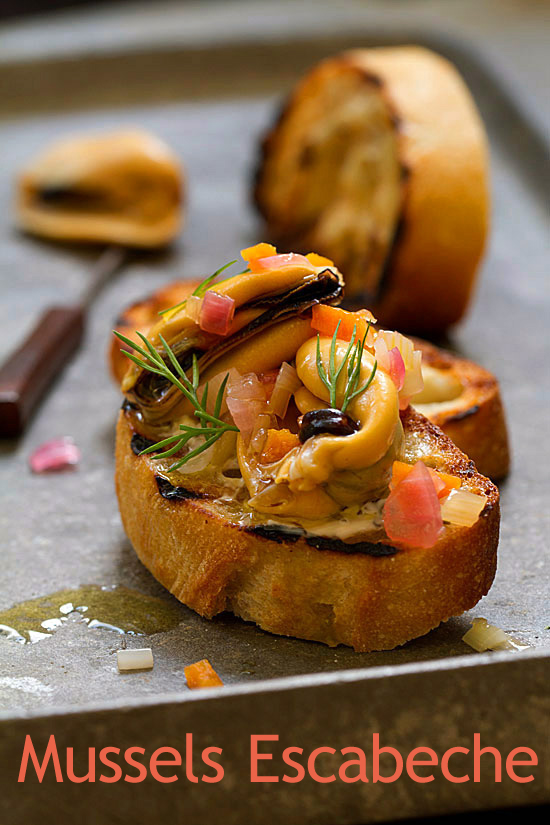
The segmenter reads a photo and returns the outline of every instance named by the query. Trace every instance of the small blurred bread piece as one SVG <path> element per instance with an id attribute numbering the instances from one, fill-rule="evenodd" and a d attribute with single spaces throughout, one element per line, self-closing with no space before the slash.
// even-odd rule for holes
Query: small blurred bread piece
<path id="1" fill-rule="evenodd" d="M 177 157 L 162 140 L 143 130 L 129 130 L 102 134 L 72 137 L 58 141 L 41 153 L 22 170 L 17 182 L 16 219 L 20 228 L 37 235 L 64 241 L 112 243 L 133 247 L 155 248 L 170 243 L 182 228 L 183 171 Z"/>
<path id="2" fill-rule="evenodd" d="M 264 138 L 254 194 L 272 240 L 281 248 L 315 249 L 333 260 L 346 275 L 346 297 L 352 304 L 360 298 L 385 326 L 419 334 L 439 333 L 458 321 L 467 309 L 486 239 L 489 209 L 488 150 L 484 128 L 472 98 L 457 70 L 444 58 L 422 47 L 411 46 L 354 50 L 326 60 L 314 67 L 296 86 L 273 129 Z"/>

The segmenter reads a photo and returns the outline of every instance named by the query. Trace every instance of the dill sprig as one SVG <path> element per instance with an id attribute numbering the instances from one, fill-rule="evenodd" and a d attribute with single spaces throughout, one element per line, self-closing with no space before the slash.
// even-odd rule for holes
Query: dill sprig
<path id="1" fill-rule="evenodd" d="M 360 377 L 362 357 L 366 340 L 371 324 L 369 320 L 366 331 L 362 339 L 356 341 L 356 326 L 354 326 L 352 335 L 345 353 L 338 366 L 336 366 L 336 343 L 340 324 L 339 320 L 333 335 L 329 354 L 328 375 L 322 362 L 320 347 L 320 334 L 317 335 L 316 365 L 319 376 L 329 393 L 329 403 L 331 408 L 339 408 L 343 413 L 353 399 L 368 389 L 374 378 L 377 368 L 377 361 L 375 360 L 370 376 L 363 385 L 358 386 Z M 337 387 L 339 379 L 344 370 L 346 370 L 346 383 L 341 406 L 337 406 Z"/>
<path id="2" fill-rule="evenodd" d="M 166 447 L 169 448 L 152 457 L 156 460 L 170 457 L 179 451 L 193 438 L 199 436 L 205 441 L 185 455 L 168 469 L 172 471 L 177 470 L 191 459 L 205 451 L 227 432 L 239 432 L 237 427 L 222 420 L 220 416 L 223 398 L 229 375 L 225 375 L 217 393 L 212 414 L 208 413 L 207 408 L 209 386 L 206 382 L 201 398 L 198 397 L 199 377 L 199 369 L 196 354 L 193 352 L 191 381 L 187 376 L 169 345 L 161 334 L 159 336 L 164 349 L 175 371 L 172 370 L 150 341 L 141 332 L 137 333 L 144 344 L 145 349 L 115 330 L 114 334 L 123 342 L 142 357 L 123 350 L 124 355 L 141 368 L 164 377 L 177 387 L 194 408 L 194 414 L 199 420 L 201 426 L 180 425 L 181 432 L 160 441 L 141 451 L 140 455 L 151 453 Z"/>
<path id="3" fill-rule="evenodd" d="M 237 259 L 227 263 L 203 280 L 195 289 L 192 293 L 192 296 L 203 297 L 205 292 L 209 289 L 214 280 L 224 271 L 236 263 L 237 263 Z M 163 315 L 173 310 L 179 309 L 185 306 L 187 302 L 185 298 L 182 302 L 165 309 L 159 311 L 159 315 Z M 251 271 L 247 268 L 239 273 L 236 274 L 240 275 Z"/>

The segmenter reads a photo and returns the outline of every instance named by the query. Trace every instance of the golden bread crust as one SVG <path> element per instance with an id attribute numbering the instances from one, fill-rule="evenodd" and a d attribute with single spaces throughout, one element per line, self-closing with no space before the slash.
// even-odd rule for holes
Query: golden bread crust
<path id="1" fill-rule="evenodd" d="M 159 318 L 159 311 L 176 305 L 189 296 L 198 285 L 199 281 L 176 281 L 167 284 L 151 293 L 146 297 L 126 307 L 115 321 L 115 330 L 137 343 L 141 343 L 137 331 L 146 334 L 148 330 Z M 111 373 L 117 383 L 121 383 L 128 367 L 129 361 L 122 351 L 129 350 L 113 333 L 110 338 L 108 353 L 108 362 Z"/>
<path id="2" fill-rule="evenodd" d="M 488 505 L 472 528 L 446 528 L 443 537 L 430 549 L 397 548 L 396 554 L 383 557 L 311 547 L 303 537 L 290 541 L 280 538 L 275 540 L 247 531 L 206 498 L 167 499 L 160 494 L 152 459 L 134 454 L 131 446 L 133 431 L 124 410 L 118 419 L 116 445 L 116 489 L 124 528 L 141 561 L 173 595 L 205 618 L 227 610 L 274 633 L 324 642 L 329 645 L 346 644 L 358 651 L 391 649 L 429 631 L 441 622 L 474 606 L 490 587 L 495 573 L 499 526 L 499 494 L 495 486 L 476 472 L 471 462 L 440 430 L 411 408 L 401 416 L 412 451 L 417 439 L 430 451 L 432 465 L 461 476 L 468 489 L 488 495 Z"/>
<path id="3" fill-rule="evenodd" d="M 510 452 L 506 420 L 498 382 L 494 375 L 475 363 L 439 348 L 425 341 L 414 338 L 415 348 L 422 351 L 423 363 L 456 377 L 464 389 L 458 397 L 442 405 L 434 404 L 422 407 L 421 412 L 445 432 L 458 447 L 472 459 L 481 474 L 495 480 L 503 479 L 510 469 Z"/>
<path id="4" fill-rule="evenodd" d="M 382 266 L 378 267 L 378 290 L 367 304 L 386 327 L 420 333 L 439 333 L 462 318 L 470 298 L 488 230 L 489 202 L 487 139 L 471 95 L 455 68 L 441 56 L 418 46 L 353 50 L 320 63 L 297 86 L 277 123 L 264 140 L 254 193 L 257 205 L 266 220 L 268 230 L 279 243 L 305 249 L 314 240 L 317 251 L 333 259 L 347 275 L 348 297 L 354 302 L 362 298 L 361 291 L 368 287 L 366 269 L 363 283 L 355 277 L 349 263 L 338 259 L 342 250 L 335 245 L 332 223 L 326 232 L 295 219 L 295 233 L 287 233 L 286 240 L 277 236 L 286 211 L 283 199 L 278 199 L 278 182 L 296 173 L 289 165 L 288 145 L 295 141 L 309 140 L 308 129 L 299 113 L 309 111 L 313 100 L 345 75 L 363 74 L 365 96 L 375 87 L 388 112 L 386 130 L 394 129 L 396 150 L 403 174 L 401 210 L 390 234 L 381 221 L 369 230 L 373 237 L 394 235 Z M 348 210 L 347 227 L 353 226 L 355 210 Z M 322 116 L 328 126 L 332 113 L 328 107 Z M 357 130 L 351 132 L 349 147 L 357 140 Z M 324 151 L 320 141 L 318 152 Z"/>

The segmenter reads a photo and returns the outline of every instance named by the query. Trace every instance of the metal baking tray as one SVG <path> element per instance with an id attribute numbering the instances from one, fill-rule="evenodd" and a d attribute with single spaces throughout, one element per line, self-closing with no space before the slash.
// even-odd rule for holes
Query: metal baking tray
<path id="1" fill-rule="evenodd" d="M 474 732 L 504 752 L 523 744 L 535 749 L 541 761 L 548 749 L 543 722 L 548 711 L 548 559 L 547 555 L 549 463 L 541 454 L 548 418 L 547 356 L 544 352 L 550 294 L 546 273 L 550 250 L 545 218 L 546 143 L 492 68 L 462 43 L 425 32 L 367 28 L 359 15 L 356 22 L 282 36 L 180 45 L 155 43 L 151 47 L 4 61 L 0 129 L 0 275 L 2 284 L 0 358 L 24 335 L 44 305 L 76 297 L 97 250 L 45 243 L 18 234 L 9 223 L 14 171 L 48 140 L 67 133 L 133 124 L 158 132 L 178 151 L 187 166 L 189 213 L 183 238 L 168 253 L 134 256 L 93 307 L 85 345 L 51 392 L 24 439 L 1 443 L 1 565 L 0 612 L 33 598 L 49 597 L 50 617 L 59 617 L 64 592 L 84 585 L 125 586 L 158 600 L 170 628 L 142 639 L 69 622 L 35 645 L 0 639 L 0 772 L 4 823 L 34 823 L 45 805 L 56 812 L 55 823 L 157 822 L 168 816 L 195 822 L 207 809 L 211 823 L 353 823 L 549 801 L 548 776 L 529 784 L 483 782 L 454 785 L 440 778 L 429 786 L 402 780 L 391 785 L 250 783 L 248 773 L 249 734 L 277 733 L 281 738 L 268 772 L 283 773 L 277 753 L 290 744 L 309 750 L 319 745 L 368 747 L 373 731 L 404 752 L 424 743 L 439 751 L 470 742 Z M 490 593 L 472 612 L 395 651 L 368 654 L 275 636 L 227 615 L 206 622 L 170 597 L 139 563 L 121 529 L 113 487 L 113 426 L 121 399 L 105 368 L 108 337 L 119 308 L 169 280 L 208 273 L 262 235 L 248 198 L 259 135 L 271 121 L 282 93 L 315 61 L 348 46 L 424 43 L 452 59 L 468 82 L 484 117 L 492 148 L 493 228 L 476 300 L 467 320 L 452 332 L 449 345 L 498 374 L 507 410 L 514 457 L 512 473 L 502 487 L 502 530 L 497 578 Z M 25 733 L 40 745 L 54 732 L 59 748 L 139 744 L 149 749 L 168 744 L 182 750 L 189 730 L 204 746 L 214 744 L 224 748 L 225 779 L 218 785 L 144 782 L 140 785 L 58 785 L 47 778 L 23 794 L 16 780 Z M 72 435 L 84 454 L 78 472 L 49 477 L 30 475 L 26 458 L 35 446 L 56 435 Z M 475 654 L 460 640 L 472 617 L 483 616 L 531 647 L 523 653 Z M 183 665 L 208 656 L 225 682 L 225 688 L 195 695 L 185 688 Z M 152 645 L 156 659 L 153 672 L 120 676 L 113 652 L 124 640 L 130 646 Z M 123 615 L 119 624 L 132 627 L 132 617 Z"/>

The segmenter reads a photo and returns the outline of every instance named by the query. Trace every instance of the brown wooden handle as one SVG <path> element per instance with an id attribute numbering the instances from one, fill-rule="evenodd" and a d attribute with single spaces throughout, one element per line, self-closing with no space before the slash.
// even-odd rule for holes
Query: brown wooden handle
<path id="1" fill-rule="evenodd" d="M 20 347 L 9 357 L 0 369 L 0 437 L 11 437 L 19 435 L 24 431 L 34 409 L 49 386 L 81 342 L 84 329 L 84 309 L 80 306 L 53 306 L 45 311 L 30 334 Z"/>

